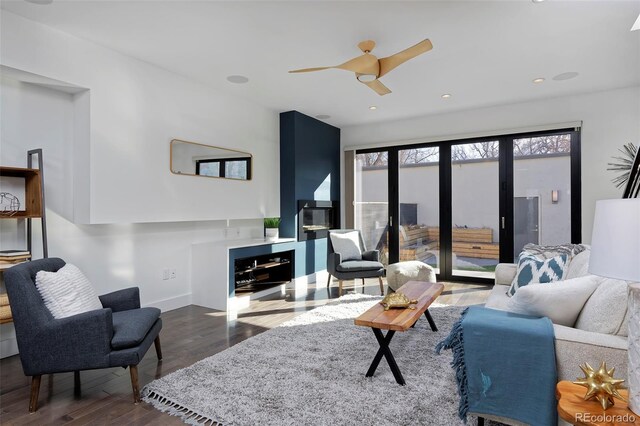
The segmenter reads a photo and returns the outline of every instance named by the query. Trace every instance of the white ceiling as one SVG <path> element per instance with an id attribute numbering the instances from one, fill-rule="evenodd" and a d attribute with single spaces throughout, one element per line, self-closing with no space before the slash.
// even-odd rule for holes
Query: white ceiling
<path id="1" fill-rule="evenodd" d="M 176 1 L 55 1 L 49 6 L 36 5 L 20 0 L 2 0 L 3 9 L 92 41 L 279 111 L 298 110 L 309 115 L 329 114 L 327 122 L 340 126 L 403 118 L 585 92 L 640 85 L 640 31 L 629 32 L 640 11 L 640 1 L 568 1 L 550 0 L 535 4 L 531 0 L 410 2 L 386 1 L 329 2 L 325 1 L 254 2 Z M 394 93 L 381 97 L 356 81 L 352 73 L 340 69 L 302 74 L 287 74 L 290 69 L 338 64 L 360 54 L 355 44 L 371 38 L 378 43 L 373 53 L 382 58 L 430 37 L 434 50 L 406 63 L 381 79 Z M 580 72 L 579 78 L 560 82 L 551 80 L 554 75 L 571 71 Z M 233 74 L 246 75 L 251 81 L 243 86 L 227 82 L 226 77 Z M 538 76 L 547 80 L 539 85 L 530 81 Z M 442 93 L 453 93 L 452 99 L 441 100 Z M 378 105 L 377 111 L 369 111 L 369 105 Z"/>

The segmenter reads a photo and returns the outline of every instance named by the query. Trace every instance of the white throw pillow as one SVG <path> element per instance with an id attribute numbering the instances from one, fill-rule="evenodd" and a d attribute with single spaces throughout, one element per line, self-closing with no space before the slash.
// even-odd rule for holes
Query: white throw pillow
<path id="1" fill-rule="evenodd" d="M 67 317 L 85 312 L 104 308 L 89 281 L 81 271 L 75 266 L 71 264 L 67 264 L 55 272 L 40 271 L 36 274 L 36 287 L 41 296 L 44 301 L 45 305 L 56 319 Z"/>
<path id="2" fill-rule="evenodd" d="M 620 330 L 627 311 L 628 301 L 628 284 L 624 281 L 606 278 L 602 280 L 599 286 L 586 303 L 575 325 L 575 328 L 588 331 L 606 334 L 614 334 Z"/>
<path id="3" fill-rule="evenodd" d="M 530 315 L 547 317 L 555 324 L 573 327 L 585 303 L 598 287 L 601 278 L 591 275 L 573 279 L 543 284 L 531 284 L 520 288 L 510 300 L 509 310 L 513 312 Z"/>
<path id="4" fill-rule="evenodd" d="M 567 272 L 565 279 L 571 279 L 588 275 L 588 270 L 590 254 L 590 248 L 573 257 L 570 262 L 568 267 Z"/>
<path id="5" fill-rule="evenodd" d="M 330 233 L 331 242 L 335 252 L 341 254 L 341 261 L 354 260 L 362 260 L 362 254 L 359 242 L 359 234 L 356 230 L 352 232 L 340 233 Z"/>

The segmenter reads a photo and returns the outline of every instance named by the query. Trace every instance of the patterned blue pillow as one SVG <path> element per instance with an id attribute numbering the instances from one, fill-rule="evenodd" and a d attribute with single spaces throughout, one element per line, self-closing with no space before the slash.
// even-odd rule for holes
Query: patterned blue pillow
<path id="1" fill-rule="evenodd" d="M 525 286 L 532 283 L 546 283 L 563 280 L 567 270 L 568 262 L 568 254 L 562 254 L 549 259 L 542 260 L 530 255 L 523 254 L 519 257 L 516 277 L 514 279 L 507 293 L 509 296 L 513 296 L 518 288 Z"/>

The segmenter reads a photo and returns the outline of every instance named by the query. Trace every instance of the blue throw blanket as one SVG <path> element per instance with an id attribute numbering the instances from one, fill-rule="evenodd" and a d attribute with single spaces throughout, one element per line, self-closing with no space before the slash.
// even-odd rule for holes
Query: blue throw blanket
<path id="1" fill-rule="evenodd" d="M 455 323 L 449 336 L 435 347 L 437 354 L 443 349 L 451 349 L 453 353 L 452 365 L 455 371 L 460 396 L 459 415 L 465 421 L 468 412 L 506 417 L 532 425 L 557 425 L 555 388 L 557 381 L 553 327 L 550 319 L 533 317 L 475 306 L 464 311 L 460 320 Z"/>

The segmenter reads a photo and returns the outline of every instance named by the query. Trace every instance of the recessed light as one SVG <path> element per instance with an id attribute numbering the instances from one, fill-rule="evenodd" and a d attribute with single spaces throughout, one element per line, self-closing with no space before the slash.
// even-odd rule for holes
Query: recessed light
<path id="1" fill-rule="evenodd" d="M 332 116 L 324 114 L 319 114 L 321 115 L 317 115 L 314 117 L 321 120 L 325 120 L 330 118 Z"/>
<path id="2" fill-rule="evenodd" d="M 376 110 L 377 108 L 377 106 L 370 106 L 369 109 L 372 110 Z"/>
<path id="3" fill-rule="evenodd" d="M 54 1 L 52 0 L 24 0 L 27 2 L 34 4 L 43 5 L 47 5 L 52 3 Z"/>
<path id="4" fill-rule="evenodd" d="M 580 74 L 577 72 L 566 72 L 557 75 L 553 77 L 553 80 L 558 81 L 562 81 L 572 79 L 578 76 Z"/>
<path id="5" fill-rule="evenodd" d="M 446 99 L 448 99 L 452 97 L 452 95 L 447 93 L 442 95 L 441 94 L 441 98 Z"/>
<path id="6" fill-rule="evenodd" d="M 237 84 L 243 84 L 248 82 L 250 80 L 246 77 L 241 75 L 231 75 L 227 77 L 227 81 Z"/>
<path id="7" fill-rule="evenodd" d="M 545 81 L 545 78 L 535 78 L 532 82 L 537 84 L 541 83 Z"/>
<path id="8" fill-rule="evenodd" d="M 546 0 L 532 0 L 533 3 L 540 3 Z"/>

